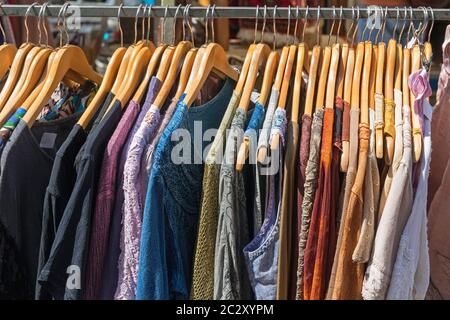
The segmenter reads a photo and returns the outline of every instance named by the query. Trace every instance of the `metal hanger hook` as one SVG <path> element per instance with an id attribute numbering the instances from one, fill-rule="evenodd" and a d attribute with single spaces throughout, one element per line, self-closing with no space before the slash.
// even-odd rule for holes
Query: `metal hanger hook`
<path id="1" fill-rule="evenodd" d="M 142 32 L 141 40 L 144 41 L 145 39 L 145 26 L 146 16 L 146 12 L 148 8 L 148 5 L 144 5 L 144 8 L 142 13 L 142 17 L 141 34 Z"/>
<path id="2" fill-rule="evenodd" d="M 397 31 L 399 16 L 399 7 L 396 7 L 396 21 L 393 32 L 393 38 L 395 38 L 396 31 Z"/>
<path id="3" fill-rule="evenodd" d="M 212 42 L 215 43 L 215 29 L 214 25 L 215 15 L 216 4 L 213 4 L 211 11 L 211 21 L 212 37 Z"/>
<path id="4" fill-rule="evenodd" d="M 166 20 L 167 22 L 168 8 L 170 6 L 166 5 L 165 8 L 163 20 L 162 24 L 161 29 L 160 28 L 162 34 L 161 35 L 161 43 L 166 43 L 165 40 Z"/>
<path id="5" fill-rule="evenodd" d="M 387 21 L 387 17 L 388 7 L 386 6 L 384 14 L 384 18 L 382 28 L 382 41 L 384 41 L 385 26 L 386 26 Z"/>
<path id="6" fill-rule="evenodd" d="M 335 44 L 339 43 L 338 42 L 338 39 L 340 32 L 341 27 L 343 18 L 343 6 L 340 6 L 340 11 L 339 22 L 337 32 L 335 38 Z"/>
<path id="7" fill-rule="evenodd" d="M 63 21 L 64 30 L 66 35 L 66 40 L 67 38 L 66 45 L 68 45 L 70 41 L 70 40 L 68 32 L 67 21 L 67 11 L 71 4 L 70 3 L 70 2 L 65 3 L 67 4 L 64 10 L 63 17 L 64 20 Z"/>
<path id="8" fill-rule="evenodd" d="M 192 26 L 190 21 L 190 17 L 189 13 L 191 6 L 191 4 L 188 4 L 187 7 L 186 15 L 187 21 L 188 26 L 190 31 L 191 37 L 191 42 L 192 42 L 194 49 L 195 47 L 195 41 Z"/>
<path id="9" fill-rule="evenodd" d="M 304 42 L 305 32 L 307 24 L 308 19 L 309 7 L 310 6 L 307 6 L 305 12 L 305 20 L 303 26 L 301 42 Z"/>
<path id="10" fill-rule="evenodd" d="M 355 23 L 354 24 L 355 14 L 355 9 L 353 5 L 352 7 L 352 17 L 351 24 L 348 30 L 347 31 L 346 35 L 347 41 L 350 37 L 350 33 Z"/>
<path id="11" fill-rule="evenodd" d="M 256 44 L 256 39 L 258 27 L 258 23 L 259 9 L 259 5 L 257 5 L 256 10 L 255 21 L 254 36 L 254 40 L 253 44 Z"/>
<path id="12" fill-rule="evenodd" d="M 38 13 L 38 34 L 39 32 L 38 39 L 38 43 L 42 48 L 42 32 L 41 28 L 42 12 L 43 7 L 42 5 Z"/>
<path id="13" fill-rule="evenodd" d="M 277 5 L 274 6 L 273 15 L 273 49 L 275 52 L 276 44 L 276 19 Z"/>
<path id="14" fill-rule="evenodd" d="M 363 32 L 361 36 L 361 41 L 364 41 L 365 34 L 368 27 L 369 19 L 367 19 L 364 27 Z M 369 7 L 366 8 L 367 15 L 368 17 L 370 16 L 370 12 L 371 12 Z"/>
<path id="15" fill-rule="evenodd" d="M 176 25 L 178 13 L 181 7 L 181 4 L 177 6 L 174 16 L 173 26 L 172 39 L 172 45 L 174 45 L 175 41 Z"/>
<path id="16" fill-rule="evenodd" d="M 296 44 L 298 44 L 298 38 L 297 34 L 299 18 L 299 6 L 296 6 L 296 21 L 294 29 L 294 39 Z"/>
<path id="17" fill-rule="evenodd" d="M 330 45 L 330 41 L 332 33 L 334 29 L 336 18 L 336 10 L 335 6 L 331 6 L 333 7 L 333 20 L 332 25 L 330 29 L 330 31 L 328 35 L 328 39 L 327 43 L 328 47 Z"/>
<path id="18" fill-rule="evenodd" d="M 0 24 L 0 28 L 3 38 L 3 44 L 6 44 L 6 34 L 4 29 L 1 23 Z M 3 4 L 5 3 L 1 2 L 0 3 L 0 8 L 4 15 L 7 16 L 5 10 L 4 12 Z"/>
<path id="19" fill-rule="evenodd" d="M 432 30 L 434 26 L 435 19 L 434 15 L 434 11 L 433 11 L 432 7 L 428 7 L 429 11 L 430 9 L 431 16 L 431 20 L 432 18 L 430 29 L 429 29 L 427 42 L 430 42 Z"/>
<path id="20" fill-rule="evenodd" d="M 381 16 L 380 17 L 381 23 L 382 23 L 380 28 L 378 29 L 375 40 L 375 43 L 378 44 L 379 35 L 382 29 L 383 19 L 384 11 L 382 7 L 380 7 L 380 9 L 377 8 L 378 11 L 376 12 L 380 12 Z M 383 41 L 383 37 L 382 40 L 380 41 Z"/>
<path id="21" fill-rule="evenodd" d="M 263 18 L 263 23 L 261 35 L 260 42 L 264 42 L 264 34 L 266 25 L 267 17 L 267 5 L 264 5 Z"/>
<path id="22" fill-rule="evenodd" d="M 291 15 L 291 7 L 289 4 L 288 9 L 288 22 L 286 34 L 285 39 L 286 44 L 290 43 L 289 42 L 290 29 Z"/>
<path id="23" fill-rule="evenodd" d="M 123 10 L 123 4 L 122 2 L 119 6 L 117 16 L 118 22 L 118 26 L 120 34 L 121 47 L 123 47 L 123 32 L 121 24 L 121 10 Z"/>
<path id="24" fill-rule="evenodd" d="M 360 13 L 360 9 L 358 5 L 357 8 L 357 18 L 356 18 L 357 20 L 355 24 L 355 28 L 352 35 L 352 47 L 354 44 L 355 38 L 357 31 L 359 28 Z"/>
<path id="25" fill-rule="evenodd" d="M 403 34 L 407 19 L 407 8 L 405 5 L 404 10 L 404 15 L 402 28 L 399 34 L 398 42 L 401 43 L 401 39 Z"/>
<path id="26" fill-rule="evenodd" d="M 151 20 L 153 5 L 149 5 L 148 7 L 147 18 L 147 30 L 146 41 L 149 42 L 151 30 Z"/>
<path id="27" fill-rule="evenodd" d="M 37 2 L 33 2 L 28 8 L 25 14 L 25 20 L 26 38 L 26 43 L 30 42 L 29 41 L 29 30 L 28 21 L 28 17 L 30 14 L 30 13 L 33 8 L 34 7 L 40 3 Z"/>
<path id="28" fill-rule="evenodd" d="M 210 3 L 207 7 L 205 15 L 205 40 L 204 45 L 206 45 L 210 42 L 208 42 L 209 38 L 209 11 L 211 6 Z"/>
<path id="29" fill-rule="evenodd" d="M 135 18 L 134 31 L 135 31 L 134 44 L 138 43 L 137 42 L 137 34 L 138 18 L 141 10 L 143 6 L 141 3 L 138 7 L 137 11 L 136 12 Z"/>
<path id="30" fill-rule="evenodd" d="M 320 38 L 320 34 L 318 33 L 320 33 L 319 28 L 320 30 L 320 6 L 318 6 L 317 8 L 317 12 L 316 29 L 317 27 L 316 33 L 317 31 L 316 36 L 316 45 L 320 45 L 319 42 Z"/>

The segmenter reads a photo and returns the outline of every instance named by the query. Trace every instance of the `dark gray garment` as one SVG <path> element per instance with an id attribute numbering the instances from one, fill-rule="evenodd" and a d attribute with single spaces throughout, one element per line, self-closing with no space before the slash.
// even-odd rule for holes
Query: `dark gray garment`
<path id="1" fill-rule="evenodd" d="M 10 281 L 11 288 L 4 287 L 4 283 L 0 285 L 2 291 L 9 291 L 8 299 L 27 298 L 33 299 L 37 273 L 42 220 L 42 209 L 46 190 L 57 150 L 66 139 L 71 129 L 79 117 L 79 113 L 69 117 L 49 122 L 36 122 L 31 129 L 24 121 L 20 120 L 3 151 L 0 162 L 1 173 L 0 178 L 0 222 L 13 243 L 17 254 L 19 266 L 15 267 L 24 271 L 26 279 L 26 287 L 19 288 L 19 284 Z M 0 252 L 0 279 L 14 277 L 15 273 L 11 272 L 11 267 L 8 263 L 9 256 L 4 252 Z"/>
<path id="2" fill-rule="evenodd" d="M 83 147 L 87 137 L 87 132 L 94 129 L 100 122 L 114 96 L 111 92 L 106 97 L 101 106 L 97 111 L 93 122 L 87 127 L 87 131 L 77 124 L 73 127 L 69 135 L 58 151 L 54 162 L 46 192 L 43 209 L 42 224 L 39 258 L 38 275 L 47 261 L 61 219 L 68 201 L 72 192 L 76 179 L 76 172 L 74 166 L 75 159 L 79 150 Z M 36 284 L 35 299 L 40 300 L 51 299 L 52 297 L 47 291 L 42 289 L 38 281 Z"/>
<path id="3" fill-rule="evenodd" d="M 39 276 L 39 283 L 56 299 L 76 300 L 81 298 L 83 290 L 88 243 L 90 232 L 90 221 L 94 208 L 96 185 L 100 171 L 103 154 L 107 143 L 121 117 L 121 107 L 120 102 L 116 101 L 113 107 L 95 129 L 88 136 L 77 172 L 77 179 L 61 220 L 51 250 L 49 258 Z"/>

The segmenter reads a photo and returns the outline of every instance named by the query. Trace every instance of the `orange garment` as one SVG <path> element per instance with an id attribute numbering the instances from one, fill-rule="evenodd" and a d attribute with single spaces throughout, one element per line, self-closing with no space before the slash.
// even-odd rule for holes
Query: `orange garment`
<path id="1" fill-rule="evenodd" d="M 332 295 L 332 299 L 337 300 L 355 300 L 362 299 L 361 290 L 364 277 L 365 265 L 361 263 L 355 263 L 352 259 L 352 255 L 358 241 L 362 223 L 363 209 L 363 185 L 368 154 L 370 131 L 369 125 L 362 122 L 359 126 L 359 152 L 358 167 L 355 181 L 352 188 L 345 218 L 341 223 L 344 223 L 341 246 L 338 255 L 338 263 L 336 271 L 336 278 Z"/>

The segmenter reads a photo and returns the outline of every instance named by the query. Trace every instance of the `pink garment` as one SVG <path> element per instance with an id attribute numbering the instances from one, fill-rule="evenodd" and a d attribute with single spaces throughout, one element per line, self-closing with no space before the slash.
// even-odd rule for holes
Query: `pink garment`
<path id="1" fill-rule="evenodd" d="M 429 289 L 427 295 L 427 299 L 450 299 L 450 286 L 448 285 L 450 281 L 450 238 L 448 234 L 450 222 L 450 142 L 449 135 L 450 111 L 450 24 L 446 31 L 445 40 L 442 47 L 443 55 L 443 62 L 438 85 L 437 98 L 431 126 L 433 146 L 432 151 L 430 168 L 428 200 L 428 233 L 431 277 Z"/>
<path id="2" fill-rule="evenodd" d="M 140 243 L 144 197 L 145 187 L 142 183 L 142 175 L 147 173 L 141 166 L 141 158 L 150 141 L 153 139 L 160 122 L 160 113 L 158 108 L 151 106 L 135 135 L 133 137 L 130 146 L 128 150 L 126 162 L 124 168 L 124 182 L 123 186 L 124 194 L 123 217 L 123 225 L 120 244 L 121 249 L 121 253 L 119 257 L 119 276 L 115 299 L 122 300 L 127 300 L 134 299 L 136 293 Z"/>
<path id="3" fill-rule="evenodd" d="M 102 282 L 102 277 L 103 267 L 107 249 L 111 217 L 114 205 L 114 201 L 117 187 L 117 170 L 122 149 L 129 132 L 139 112 L 140 106 L 131 100 L 109 141 L 106 149 L 104 153 L 99 181 L 97 191 L 94 215 L 92 225 L 92 229 L 87 262 L 85 299 L 99 299 Z"/>

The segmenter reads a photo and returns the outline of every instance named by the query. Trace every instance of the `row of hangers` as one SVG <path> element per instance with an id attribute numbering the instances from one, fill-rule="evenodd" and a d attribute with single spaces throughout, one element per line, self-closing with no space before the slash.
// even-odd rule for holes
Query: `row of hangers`
<path id="1" fill-rule="evenodd" d="M 135 42 L 126 48 L 123 44 L 123 34 L 120 22 L 120 16 L 123 5 L 120 5 L 118 12 L 119 27 L 121 35 L 121 45 L 112 55 L 103 77 L 96 73 L 89 64 L 81 47 L 69 44 L 66 16 L 71 3 L 64 3 L 58 15 L 57 25 L 60 35 L 60 46 L 54 49 L 41 42 L 41 35 L 37 44 L 26 42 L 17 50 L 13 45 L 4 43 L 0 48 L 0 60 L 5 61 L 9 72 L 5 84 L 0 93 L 0 126 L 20 107 L 26 110 L 23 120 L 31 127 L 46 103 L 61 81 L 67 84 L 82 83 L 89 80 L 99 85 L 97 93 L 77 123 L 85 129 L 109 91 L 115 96 L 109 108 L 118 100 L 124 108 L 130 99 L 140 103 L 145 95 L 150 80 L 154 75 L 161 81 L 162 85 L 153 105 L 162 108 L 176 80 L 178 68 L 183 60 L 179 83 L 175 97 L 177 100 L 185 93 L 184 101 L 188 107 L 192 104 L 211 72 L 215 72 L 222 77 L 226 76 L 237 81 L 240 74 L 229 63 L 224 49 L 218 44 L 207 40 L 203 46 L 196 48 L 192 42 L 184 40 L 186 23 L 192 32 L 192 28 L 188 19 L 190 5 L 185 7 L 183 15 L 183 40 L 176 45 L 162 42 L 156 47 L 149 39 L 150 29 L 151 6 L 140 5 L 135 18 Z M 44 3 L 39 12 L 39 32 L 42 24 L 45 26 L 44 16 L 48 3 Z M 137 42 L 137 23 L 142 10 L 142 39 Z M 39 3 L 34 3 L 28 8 L 25 18 L 25 26 L 28 31 L 27 19 L 31 10 Z M 179 15 L 180 4 L 175 14 L 175 18 Z M 147 33 L 143 29 L 147 18 Z M 63 32 L 66 36 L 66 42 L 63 46 Z M 173 27 L 174 38 L 176 18 Z M 166 12 L 163 25 L 164 27 L 168 6 Z"/>
<path id="2" fill-rule="evenodd" d="M 336 95 L 360 110 L 360 122 L 369 125 L 369 109 L 375 110 L 375 93 L 382 94 L 386 101 L 394 101 L 394 88 L 403 92 L 403 104 L 411 106 L 411 114 L 413 133 L 414 159 L 415 163 L 420 160 L 422 139 L 420 128 L 419 117 L 413 107 L 415 98 L 408 85 L 408 77 L 423 66 L 429 68 L 433 51 L 429 40 L 434 23 L 434 14 L 432 8 L 419 7 L 424 11 L 424 19 L 416 30 L 414 26 L 412 8 L 404 8 L 403 25 L 397 39 L 395 39 L 401 10 L 397 7 L 397 15 L 393 38 L 385 45 L 384 36 L 387 19 L 387 7 L 379 9 L 382 23 L 376 35 L 375 44 L 370 41 L 373 29 L 369 31 L 366 40 L 367 23 L 363 31 L 361 41 L 355 45 L 355 37 L 357 33 L 360 16 L 360 7 L 352 7 L 352 23 L 343 44 L 338 42 L 343 17 L 341 5 L 339 18 L 333 6 L 333 20 L 326 46 L 320 47 L 320 7 L 317 8 L 316 35 L 316 43 L 310 52 L 304 40 L 306 21 L 304 25 L 301 40 L 297 43 L 292 43 L 283 47 L 279 55 L 275 50 L 275 44 L 272 51 L 263 43 L 250 45 L 245 58 L 240 79 L 245 84 L 239 105 L 244 111 L 248 108 L 251 92 L 254 88 L 256 78 L 259 71 L 264 75 L 259 102 L 265 105 L 271 85 L 280 93 L 277 107 L 285 110 L 291 77 L 294 74 L 291 120 L 298 123 L 300 112 L 300 92 L 303 75 L 307 73 L 306 93 L 303 112 L 311 117 L 316 109 L 322 107 L 334 109 Z M 378 159 L 384 159 L 386 165 L 391 165 L 394 152 L 394 137 L 384 132 L 383 127 L 378 126 L 376 130 L 376 155 Z M 237 156 L 236 170 L 242 170 L 243 165 L 249 156 L 250 145 L 249 139 L 244 137 Z M 349 164 L 349 141 L 343 141 L 343 150 L 341 158 L 341 171 L 346 172 Z M 269 150 L 263 147 L 258 150 L 257 159 L 258 163 L 266 163 Z M 401 40 L 410 13 L 407 38 L 410 45 L 402 47 Z M 280 135 L 274 135 L 270 144 L 271 150 L 278 150 Z M 430 11 L 432 22 L 426 42 L 421 41 L 428 26 Z M 297 6 L 294 38 L 297 39 L 298 22 L 300 18 Z M 333 44 L 331 40 L 337 18 L 339 21 Z M 266 19 L 266 6 L 264 6 L 264 20 L 261 40 L 263 36 Z M 255 41 L 258 19 L 259 7 L 256 8 Z M 289 6 L 287 38 L 289 34 L 291 12 Z M 308 6 L 305 11 L 305 22 L 308 17 Z M 276 33 L 275 19 L 273 20 L 274 36 Z M 277 16 L 275 5 L 273 16 Z M 237 89 L 243 88 L 238 85 Z"/>
<path id="3" fill-rule="evenodd" d="M 214 26 L 213 21 L 215 6 L 208 6 L 205 18 L 212 26 L 212 42 L 209 42 L 207 27 L 205 44 L 199 48 L 195 48 L 189 17 L 190 4 L 183 8 L 183 40 L 174 45 L 175 24 L 181 5 L 176 8 L 171 45 L 161 42 L 157 47 L 149 39 L 152 6 L 140 5 L 136 14 L 134 43 L 126 48 L 123 44 L 123 35 L 120 23 L 121 5 L 118 11 L 119 28 L 121 33 L 121 45 L 113 54 L 103 77 L 96 73 L 89 64 L 82 49 L 69 43 L 66 20 L 69 3 L 63 5 L 58 15 L 57 26 L 60 33 L 60 46 L 55 49 L 41 43 L 41 23 L 47 35 L 43 20 L 48 3 L 42 5 L 38 15 L 39 45 L 28 42 L 28 17 L 36 2 L 28 8 L 25 18 L 27 40 L 18 50 L 14 45 L 5 43 L 0 48 L 0 59 L 4 62 L 0 71 L 1 78 L 9 71 L 5 84 L 0 93 L 0 125 L 4 124 L 17 108 L 21 107 L 27 110 L 23 120 L 31 127 L 60 81 L 70 85 L 88 80 L 100 85 L 97 93 L 78 122 L 85 129 L 108 92 L 113 92 L 115 99 L 110 106 L 118 99 L 123 108 L 130 99 L 139 103 L 143 99 L 151 77 L 155 75 L 163 84 L 154 102 L 155 107 L 162 108 L 176 80 L 178 67 L 183 62 L 175 99 L 179 99 L 184 91 L 184 101 L 188 107 L 192 104 L 211 72 L 237 80 L 235 92 L 240 98 L 239 107 L 246 111 L 258 76 L 263 76 L 258 102 L 265 107 L 271 88 L 279 92 L 278 108 L 286 109 L 291 76 L 294 75 L 292 110 L 292 121 L 297 122 L 300 114 L 300 102 L 301 82 L 305 72 L 308 77 L 303 113 L 311 116 L 315 107 L 334 108 L 335 96 L 339 96 L 361 110 L 360 122 L 368 124 L 368 110 L 374 108 L 374 92 L 382 93 L 388 101 L 394 99 L 394 89 L 403 90 L 403 102 L 413 106 L 414 97 L 408 88 L 408 76 L 431 61 L 432 51 L 429 40 L 434 21 L 433 9 L 424 7 L 424 22 L 415 30 L 411 8 L 408 38 L 412 30 L 414 42 L 412 47 L 402 48 L 400 41 L 406 24 L 408 11 L 405 7 L 402 27 L 398 40 L 390 39 L 387 45 L 383 42 L 387 8 L 382 15 L 383 23 L 377 34 L 375 44 L 368 40 L 364 41 L 367 25 L 363 32 L 363 40 L 355 46 L 354 41 L 358 26 L 360 10 L 357 6 L 356 25 L 353 21 L 347 33 L 347 40 L 341 44 L 337 41 L 342 21 L 342 6 L 334 44 L 330 43 L 337 16 L 334 6 L 332 23 L 327 45 L 322 48 L 319 43 L 320 6 L 317 11 L 317 33 L 316 44 L 310 52 L 304 40 L 305 29 L 304 25 L 301 40 L 284 46 L 279 54 L 275 47 L 276 23 L 273 19 L 274 43 L 272 48 L 262 42 L 256 43 L 256 37 L 260 7 L 256 7 L 255 42 L 249 46 L 240 74 L 229 65 L 226 53 L 220 45 L 214 42 Z M 384 134 L 383 130 L 376 129 L 376 154 L 379 159 L 384 158 L 388 166 L 392 161 L 394 145 L 393 137 Z M 421 150 L 420 120 L 412 107 L 412 124 L 414 133 L 414 160 L 419 161 Z M 238 153 L 236 169 L 240 171 L 249 154 L 249 141 L 244 139 Z M 341 162 L 342 172 L 348 169 L 349 142 L 344 141 Z M 432 24 L 425 44 L 420 41 L 428 25 L 428 9 L 432 16 Z M 269 149 L 260 148 L 257 155 L 258 162 L 265 163 Z M 142 9 L 142 39 L 138 41 L 137 22 Z M 279 147 L 279 135 L 274 135 L 270 144 L 272 151 Z M 296 40 L 300 15 L 297 7 L 294 35 Z M 192 42 L 184 40 L 186 24 L 190 30 Z M 267 6 L 264 6 L 264 18 L 261 40 L 266 26 Z M 291 6 L 289 8 L 287 38 L 290 34 Z M 397 7 L 397 19 L 394 31 L 395 37 L 400 11 Z M 168 6 L 166 11 L 161 31 L 163 35 Z M 63 30 L 66 35 L 66 42 L 63 46 Z M 353 29 L 351 44 L 347 42 Z M 143 29 L 147 18 L 147 33 Z M 308 16 L 308 6 L 305 12 L 305 21 Z M 380 31 L 382 41 L 377 42 Z M 352 15 L 355 20 L 355 7 Z M 277 9 L 275 5 L 274 17 Z"/>

